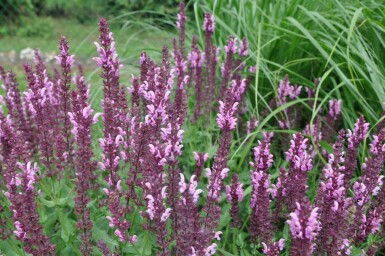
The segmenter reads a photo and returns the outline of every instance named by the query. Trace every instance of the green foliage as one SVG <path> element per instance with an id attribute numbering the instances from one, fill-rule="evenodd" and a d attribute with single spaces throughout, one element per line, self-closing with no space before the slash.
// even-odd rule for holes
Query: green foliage
<path id="1" fill-rule="evenodd" d="M 122 10 L 127 11 L 127 10 L 132 11 L 155 11 L 159 13 L 170 14 L 176 14 L 179 8 L 179 0 L 167 0 L 163 1 L 149 0 L 145 1 L 137 0 L 126 1 L 122 0 L 113 0 L 111 1 L 107 1 L 111 7 L 111 10 Z M 151 15 L 149 12 L 148 14 L 144 14 L 147 15 Z M 123 12 L 119 11 L 119 14 Z"/>
<path id="2" fill-rule="evenodd" d="M 18 25 L 22 16 L 27 16 L 33 14 L 33 5 L 31 0 L 2 0 L 0 3 L 0 36 L 11 34 L 15 29 L 14 27 Z"/>
<path id="3" fill-rule="evenodd" d="M 46 39 L 53 37 L 53 32 L 52 34 L 53 28 L 52 19 L 48 18 L 41 19 L 33 18 L 22 18 L 21 21 L 21 26 L 14 31 L 15 35 L 19 37 L 38 37 Z"/>
<path id="4" fill-rule="evenodd" d="M 75 0 L 44 0 L 42 1 L 34 1 L 35 10 L 37 15 L 61 16 L 72 17 L 76 18 L 79 22 L 83 23 L 92 19 L 94 19 L 101 15 L 106 15 L 107 9 L 106 1 L 98 0 L 89 1 Z"/>
<path id="5" fill-rule="evenodd" d="M 179 1 L 177 0 L 158 1 L 154 0 L 141 1 L 133 0 L 128 1 L 124 0 L 109 0 L 105 1 L 101 0 L 88 1 L 76 0 L 48 0 L 38 1 L 34 0 L 33 4 L 38 15 L 66 16 L 73 17 L 82 23 L 100 16 L 114 17 L 130 11 L 138 11 L 142 12 L 143 16 L 153 16 L 152 11 L 156 10 L 158 13 L 169 14 L 173 14 L 177 13 Z"/>
<path id="6" fill-rule="evenodd" d="M 254 86 L 254 93 L 249 95 L 252 110 L 258 115 L 258 110 L 268 108 L 267 104 L 272 95 L 266 96 L 269 92 L 275 92 L 280 78 L 287 73 L 292 81 L 300 84 L 315 87 L 311 80 L 324 75 L 330 69 L 329 75 L 323 78 L 317 96 L 319 100 L 326 97 L 343 98 L 343 114 L 346 127 L 351 127 L 358 114 L 364 114 L 371 122 L 376 121 L 381 111 L 381 105 L 385 100 L 385 89 L 383 85 L 385 80 L 384 50 L 385 44 L 383 37 L 385 29 L 385 1 L 339 1 L 335 0 L 329 1 L 283 0 L 276 1 L 260 0 L 243 0 L 239 1 L 227 0 L 210 0 L 208 1 L 197 1 L 194 6 L 197 16 L 198 32 L 202 34 L 200 26 L 203 13 L 209 11 L 214 13 L 217 25 L 215 35 L 218 42 L 224 44 L 229 34 L 233 34 L 240 38 L 245 37 L 250 41 L 251 55 L 249 63 L 257 66 L 257 79 Z M 327 94 L 337 86 L 341 86 L 331 95 Z M 347 111 L 353 108 L 357 111 Z M 326 98 L 323 104 L 328 103 Z"/>

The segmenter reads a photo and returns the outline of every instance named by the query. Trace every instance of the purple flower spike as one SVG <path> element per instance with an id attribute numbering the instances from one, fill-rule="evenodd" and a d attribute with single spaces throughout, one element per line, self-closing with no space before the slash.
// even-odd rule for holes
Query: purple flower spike
<path id="1" fill-rule="evenodd" d="M 71 124 L 69 118 L 68 113 L 72 111 L 72 108 L 70 96 L 71 74 L 72 69 L 74 64 L 74 55 L 69 55 L 69 46 L 67 41 L 65 37 L 63 36 L 60 41 L 59 47 L 60 53 L 56 58 L 57 62 L 61 67 L 61 73 L 58 78 L 58 92 L 56 97 L 58 102 L 57 104 L 59 107 L 59 112 L 58 117 L 60 118 L 60 122 L 63 124 L 61 128 L 61 133 L 57 138 L 57 151 L 58 163 L 57 165 L 62 171 L 64 168 L 63 164 L 67 162 L 73 165 L 73 159 L 72 155 L 73 147 L 73 138 L 71 138 L 71 133 L 70 128 Z"/>
<path id="2" fill-rule="evenodd" d="M 343 101 L 334 99 L 329 101 L 329 111 L 327 115 L 326 116 L 325 124 L 322 128 L 322 134 L 323 140 L 324 140 L 330 143 L 337 130 L 341 115 L 341 106 L 342 102 Z"/>
<path id="3" fill-rule="evenodd" d="M 33 166 L 30 161 L 26 164 L 13 162 L 15 168 L 22 170 L 17 175 L 15 171 L 8 173 L 6 177 L 9 181 L 7 184 L 7 191 L 5 194 L 11 203 L 11 207 L 10 208 L 13 213 L 13 219 L 16 230 L 14 232 L 17 239 L 23 242 L 25 251 L 34 255 L 55 255 L 55 246 L 51 244 L 49 238 L 44 235 L 43 228 L 40 223 L 35 200 L 37 193 L 34 188 L 36 178 L 35 175 L 38 170 L 36 162 Z M 12 167 L 9 164 L 8 167 Z"/>
<path id="4" fill-rule="evenodd" d="M 198 181 L 200 179 L 201 173 L 204 167 L 205 162 L 207 161 L 209 156 L 208 153 L 201 153 L 193 152 L 194 156 L 194 158 L 196 161 L 196 167 L 195 172 L 194 172 L 197 177 Z"/>
<path id="5" fill-rule="evenodd" d="M 349 129 L 347 134 L 348 140 L 348 148 L 346 154 L 346 163 L 344 173 L 344 185 L 347 190 L 350 186 L 350 180 L 353 176 L 357 163 L 358 145 L 366 138 L 369 126 L 369 123 L 366 123 L 362 115 L 357 121 L 354 126 L 353 133 Z"/>
<path id="6" fill-rule="evenodd" d="M 185 7 L 183 2 L 180 2 L 179 8 L 180 6 L 180 11 L 177 16 L 177 27 L 179 30 L 179 48 L 180 54 L 184 59 L 185 57 L 185 26 L 186 20 Z"/>
<path id="7" fill-rule="evenodd" d="M 282 106 L 287 103 L 291 100 L 293 100 L 299 96 L 301 92 L 302 87 L 295 85 L 291 85 L 287 74 L 284 79 L 280 81 L 280 83 L 277 91 L 278 93 L 275 103 L 276 107 Z M 278 120 L 279 127 L 282 129 L 290 129 L 297 126 L 299 121 L 299 115 L 293 107 L 283 109 L 284 115 L 283 120 Z M 287 136 L 283 136 L 285 141 L 282 143 L 284 145 L 286 140 L 288 140 Z"/>
<path id="8" fill-rule="evenodd" d="M 297 208 L 294 212 L 290 213 L 290 218 L 287 222 L 289 225 L 292 238 L 291 254 L 295 255 L 299 255 L 310 256 L 315 248 L 315 240 L 318 234 L 321 229 L 321 225 L 318 219 L 318 207 L 312 208 L 310 204 L 306 199 L 301 203 L 296 203 Z"/>
<path id="9" fill-rule="evenodd" d="M 77 227 L 82 234 L 80 236 L 82 241 L 81 250 L 83 255 L 92 255 L 92 235 L 91 230 L 93 225 L 90 216 L 90 210 L 85 206 L 91 201 L 87 193 L 95 188 L 95 181 L 97 177 L 94 172 L 97 170 L 96 162 L 92 160 L 93 154 L 92 150 L 91 131 L 92 124 L 96 123 L 98 114 L 92 115 L 93 111 L 88 102 L 88 93 L 89 89 L 84 82 L 84 77 L 76 76 L 73 81 L 77 87 L 77 91 L 72 91 L 73 112 L 68 113 L 69 118 L 73 126 L 72 132 L 74 136 L 77 147 L 75 150 L 76 182 L 76 190 L 77 194 L 75 198 L 76 205 L 75 208 L 75 212 L 78 217 Z"/>
<path id="10" fill-rule="evenodd" d="M 232 74 L 234 62 L 234 55 L 237 51 L 237 47 L 236 42 L 237 44 L 236 38 L 230 35 L 227 44 L 224 48 L 226 53 L 226 59 L 224 63 L 222 65 L 222 77 L 220 91 L 219 98 L 222 99 L 227 89 L 228 83 L 232 78 L 233 80 Z"/>
<path id="11" fill-rule="evenodd" d="M 263 242 L 262 241 L 263 249 L 263 253 L 268 256 L 279 256 L 280 252 L 283 250 L 285 241 L 284 239 L 280 239 L 279 241 L 267 244 Z"/>
<path id="12" fill-rule="evenodd" d="M 239 175 L 235 174 L 233 176 L 231 185 L 227 185 L 226 188 L 226 197 L 227 201 L 231 204 L 230 214 L 233 221 L 233 223 L 232 223 L 234 227 L 239 227 L 240 223 L 240 220 L 238 215 L 239 213 L 239 207 L 238 203 L 242 201 L 244 196 L 244 191 L 242 187 L 244 185 L 238 182 L 238 176 Z"/>
<path id="13" fill-rule="evenodd" d="M 222 132 L 218 150 L 215 156 L 213 167 L 206 169 L 206 176 L 208 179 L 207 191 L 208 189 L 207 202 L 203 209 L 203 211 L 207 213 L 203 223 L 204 231 L 204 237 L 200 244 L 208 248 L 211 243 L 211 241 L 214 237 L 218 225 L 218 221 L 220 217 L 221 209 L 219 205 L 221 195 L 221 191 L 223 188 L 223 181 L 228 175 L 229 170 L 227 167 L 227 162 L 231 138 L 231 131 L 235 128 L 237 119 L 234 117 L 239 103 L 239 95 L 243 93 L 245 89 L 243 81 L 233 81 L 232 86 L 227 89 L 224 102 L 220 101 L 219 114 L 218 112 L 217 122 Z"/>
<path id="14" fill-rule="evenodd" d="M 281 80 L 278 89 L 278 95 L 280 102 L 281 100 L 281 105 L 282 105 L 287 102 L 287 98 L 294 99 L 299 96 L 300 93 L 302 88 L 301 86 L 296 86 L 290 85 L 290 83 L 287 75 L 284 80 Z"/>
<path id="15" fill-rule="evenodd" d="M 212 110 L 214 105 L 216 88 L 216 77 L 217 67 L 216 69 L 217 63 L 217 48 L 213 45 L 212 41 L 212 37 L 215 29 L 215 25 L 214 18 L 210 13 L 206 13 L 204 18 L 203 29 L 205 33 L 205 51 L 204 55 L 206 71 L 204 75 L 206 75 L 207 79 L 205 90 L 205 107 L 206 113 L 210 113 Z"/>
<path id="16" fill-rule="evenodd" d="M 221 130 L 231 130 L 235 129 L 237 119 L 235 116 L 239 102 L 240 95 L 244 92 L 245 88 L 244 80 L 238 83 L 234 80 L 233 79 L 231 88 L 228 91 L 226 98 L 226 102 L 219 101 L 219 112 L 217 115 L 217 121 L 218 125 Z"/>
<path id="17" fill-rule="evenodd" d="M 55 97 L 53 97 L 53 84 L 49 77 L 40 53 L 37 49 L 35 52 L 35 60 L 36 64 L 35 67 L 36 71 L 34 73 L 31 66 L 27 64 L 23 65 L 27 76 L 28 90 L 25 94 L 29 110 L 36 125 L 37 136 L 39 143 L 39 149 L 41 152 L 41 161 L 46 167 L 46 176 L 51 177 L 57 174 L 57 169 L 55 165 L 58 163 L 54 153 L 55 151 L 55 147 L 54 143 L 55 139 L 54 134 L 60 133 L 60 129 L 56 121 L 55 122 L 56 117 L 53 111 L 52 105 L 55 105 Z"/>
<path id="18" fill-rule="evenodd" d="M 248 121 L 247 122 L 247 134 L 249 134 L 255 131 L 259 124 L 259 122 L 256 118 L 255 116 L 251 116 L 253 117 Z"/>
<path id="19" fill-rule="evenodd" d="M 242 57 L 247 57 L 248 55 L 248 50 L 249 46 L 248 42 L 246 38 L 243 38 L 240 44 L 239 51 L 239 55 Z"/>
<path id="20" fill-rule="evenodd" d="M 270 135 L 265 134 L 263 142 L 258 141 L 259 145 L 254 148 L 254 163 L 249 164 L 256 169 L 251 174 L 252 193 L 250 205 L 251 211 L 251 218 L 250 231 L 253 242 L 264 241 L 269 241 L 272 236 L 272 220 L 270 212 L 270 200 L 269 195 L 272 191 L 270 187 L 270 176 L 267 172 L 268 168 L 270 168 L 273 162 L 273 156 L 270 152 Z"/>
<path id="21" fill-rule="evenodd" d="M 295 208 L 295 202 L 300 201 L 305 194 L 307 189 L 307 178 L 308 172 L 313 168 L 312 163 L 312 159 L 307 150 L 308 139 L 305 139 L 302 134 L 298 133 L 293 136 L 293 140 L 289 141 L 291 145 L 289 149 L 286 153 L 286 158 L 290 165 L 286 183 L 282 185 L 285 187 L 287 197 L 286 198 L 286 205 L 292 212 Z"/>
<path id="22" fill-rule="evenodd" d="M 215 27 L 215 25 L 214 16 L 209 13 L 206 13 L 205 16 L 203 24 L 203 29 L 205 32 L 214 33 Z"/>
<path id="23" fill-rule="evenodd" d="M 317 253 L 331 255 L 337 255 L 341 248 L 345 247 L 345 240 L 348 235 L 346 223 L 348 216 L 348 210 L 351 205 L 351 198 L 347 197 L 344 185 L 344 175 L 342 174 L 344 170 L 344 142 L 345 134 L 344 130 L 341 130 L 334 145 L 333 144 L 334 153 L 329 155 L 329 160 L 323 171 L 325 181 L 321 181 L 317 196 L 316 203 L 320 209 L 319 218 L 323 226 L 317 238 Z"/>
<path id="24" fill-rule="evenodd" d="M 234 54 L 237 52 L 237 41 L 235 37 L 230 37 L 228 41 L 228 43 L 224 48 L 226 53 L 229 54 L 233 55 Z"/>
<path id="25" fill-rule="evenodd" d="M 341 100 L 330 100 L 329 103 L 329 110 L 328 115 L 335 120 L 337 120 L 341 113 Z"/>
<path id="26" fill-rule="evenodd" d="M 178 255 L 190 255 L 192 248 L 195 253 L 197 253 L 203 250 L 203 245 L 199 244 L 200 239 L 199 236 L 201 228 L 200 225 L 200 219 L 199 212 L 197 207 L 197 203 L 200 195 L 203 191 L 197 188 L 198 183 L 195 175 L 191 176 L 189 184 L 186 182 L 183 174 L 180 174 L 179 190 L 180 194 L 180 200 L 177 208 L 180 215 L 178 216 L 180 223 L 183 223 L 183 225 L 178 225 L 177 230 L 178 235 L 176 238 L 176 247 Z"/>
<path id="27" fill-rule="evenodd" d="M 103 86 L 104 98 L 102 101 L 103 112 L 104 138 L 100 139 L 100 143 L 103 150 L 103 160 L 102 165 L 109 173 L 108 178 L 114 188 L 118 180 L 117 171 L 118 170 L 120 157 L 119 152 L 119 143 L 116 143 L 119 135 L 121 135 L 118 128 L 122 126 L 120 115 L 120 110 L 118 104 L 120 102 L 119 93 L 121 90 L 119 82 L 119 76 L 121 65 L 117 57 L 114 40 L 112 32 L 110 32 L 107 20 L 105 18 L 101 18 L 99 22 L 99 38 L 100 44 L 95 42 L 99 56 L 94 58 L 98 66 L 102 68 L 101 78 L 103 78 Z"/>

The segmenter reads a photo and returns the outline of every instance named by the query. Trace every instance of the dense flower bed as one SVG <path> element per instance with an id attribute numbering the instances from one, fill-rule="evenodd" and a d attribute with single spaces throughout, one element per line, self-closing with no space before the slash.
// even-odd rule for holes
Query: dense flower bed
<path id="1" fill-rule="evenodd" d="M 212 15 L 207 13 L 203 21 L 204 49 L 200 50 L 196 36 L 192 40 L 191 50 L 187 53 L 185 45 L 185 13 L 182 3 L 177 25 L 180 32 L 179 39 L 174 39 L 171 59 L 169 49 L 163 47 L 161 64 L 155 63 L 146 52 L 140 56 L 140 75 L 132 77 L 129 89 L 120 80 L 121 63 L 115 50 L 115 44 L 106 19 L 102 18 L 99 23 L 99 42 L 95 43 L 98 54 L 94 59 L 101 72 L 100 76 L 103 82 L 102 113 L 95 113 L 90 104 L 90 88 L 85 80 L 81 66 L 76 67 L 65 38 L 60 39 L 60 53 L 57 57 L 58 67 L 47 67 L 36 49 L 34 65 L 24 64 L 28 87 L 24 93 L 20 92 L 14 73 L 1 69 L 1 77 L 6 92 L 2 100 L 3 110 L 0 114 L 1 167 L 1 187 L 4 197 L 0 210 L 2 215 L 0 228 L 3 239 L 10 239 L 13 235 L 21 242 L 22 250 L 33 255 L 57 255 L 69 245 L 80 255 L 144 255 L 144 248 L 150 244 L 150 254 L 163 255 L 213 255 L 221 249 L 225 229 L 220 229 L 220 222 L 226 206 L 229 210 L 231 230 L 236 234 L 247 234 L 242 241 L 253 254 L 278 255 L 287 251 L 292 255 L 350 255 L 353 248 L 364 248 L 370 256 L 383 245 L 372 237 L 383 237 L 381 225 L 384 215 L 385 190 L 382 183 L 383 175 L 385 130 L 379 129 L 373 136 L 364 162 L 357 167 L 358 149 L 368 135 L 369 124 L 360 116 L 352 131 L 342 129 L 338 132 L 341 116 L 341 100 L 329 100 L 329 110 L 310 122 L 303 131 L 291 135 L 284 133 L 279 136 L 269 131 L 260 132 L 259 121 L 254 117 L 244 125 L 242 115 L 245 110 L 244 96 L 253 79 L 255 67 L 247 67 L 248 39 L 238 40 L 232 35 L 222 50 L 212 42 L 216 24 Z M 216 122 L 220 132 L 217 150 L 212 160 L 207 152 L 194 152 L 196 167 L 190 171 L 179 163 L 183 153 L 185 123 L 193 124 L 210 115 L 218 107 Z M 300 107 L 290 103 L 301 97 L 303 87 L 291 84 L 287 75 L 279 84 L 277 95 L 270 102 L 271 109 L 281 109 L 281 119 L 276 121 L 281 130 L 298 129 L 303 121 Z M 228 164 L 233 132 L 241 122 L 244 127 L 237 131 L 250 139 L 261 133 L 262 137 L 255 145 L 250 170 L 232 170 Z M 44 228 L 49 222 L 48 217 L 53 210 L 60 220 L 67 213 L 69 227 Z M 108 221 L 109 240 L 95 235 L 98 217 Z M 285 154 L 285 161 L 278 161 L 279 155 L 273 156 L 271 149 L 273 139 Z M 92 127 L 100 125 L 98 120 L 101 115 L 104 135 L 100 138 L 92 138 Z M 61 190 L 74 195 L 73 202 L 68 198 L 62 202 Z M 307 98 L 311 99 L 316 91 L 306 87 Z M 239 176 L 247 172 L 249 179 L 243 185 Z M 188 97 L 194 98 L 194 109 L 188 109 Z M 93 148 L 92 140 L 99 140 L 100 151 Z M 61 229 L 60 241 L 53 235 Z M 12 219 L 13 227 L 7 224 L 7 216 Z M 308 99 L 307 103 L 311 108 L 315 102 Z M 310 196 L 309 184 L 316 193 Z M 332 149 L 321 145 L 333 144 Z M 268 110 L 259 116 L 268 116 Z"/>

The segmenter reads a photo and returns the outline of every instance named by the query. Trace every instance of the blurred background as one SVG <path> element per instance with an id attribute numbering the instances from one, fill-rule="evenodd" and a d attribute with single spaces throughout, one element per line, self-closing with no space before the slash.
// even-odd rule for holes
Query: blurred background
<path id="1" fill-rule="evenodd" d="M 173 19 L 178 10 L 179 1 L 175 0 L 160 1 L 152 0 L 148 1 L 134 0 L 94 0 L 90 1 L 76 0 L 0 0 L 0 63 L 10 69 L 16 69 L 17 74 L 21 66 L 20 64 L 33 57 L 33 49 L 38 48 L 42 51 L 46 61 L 53 61 L 58 49 L 58 43 L 60 36 L 65 35 L 69 41 L 72 53 L 76 55 L 78 61 L 86 67 L 94 61 L 90 58 L 96 54 L 95 48 L 92 42 L 96 41 L 98 34 L 97 27 L 99 18 L 103 16 L 110 20 L 111 28 L 114 33 L 119 54 L 125 63 L 136 65 L 136 61 L 141 51 L 157 51 L 164 44 L 169 44 L 168 33 L 172 31 L 173 24 L 169 23 L 170 17 Z"/>

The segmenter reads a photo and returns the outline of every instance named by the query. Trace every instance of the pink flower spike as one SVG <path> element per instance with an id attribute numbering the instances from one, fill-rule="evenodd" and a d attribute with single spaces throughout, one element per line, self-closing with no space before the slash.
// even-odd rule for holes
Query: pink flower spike
<path id="1" fill-rule="evenodd" d="M 162 214 L 161 218 L 161 222 L 165 222 L 169 217 L 171 213 L 172 209 L 171 208 L 167 208 L 165 212 Z"/>

